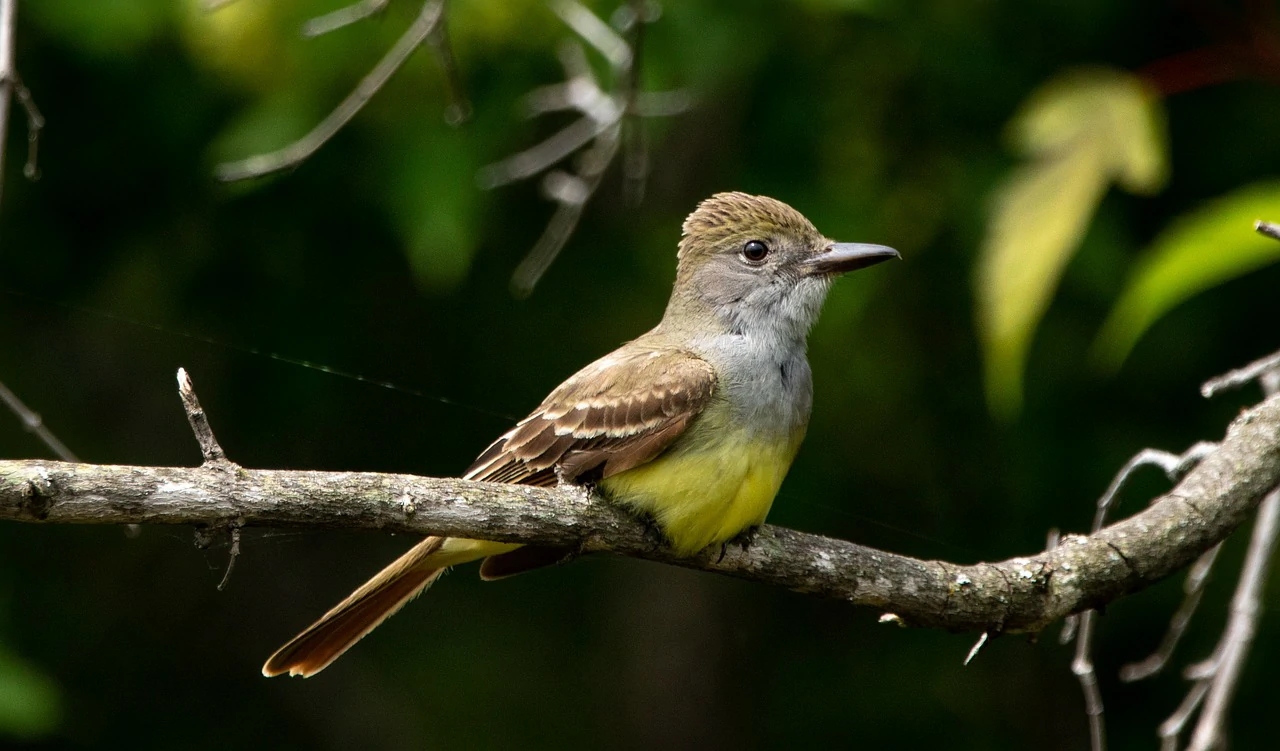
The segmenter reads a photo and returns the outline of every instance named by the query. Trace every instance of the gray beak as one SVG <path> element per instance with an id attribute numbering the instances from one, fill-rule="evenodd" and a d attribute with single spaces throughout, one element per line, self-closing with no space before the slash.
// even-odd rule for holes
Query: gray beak
<path id="1" fill-rule="evenodd" d="M 805 268 L 807 273 L 815 275 L 836 275 L 864 268 L 892 258 L 901 258 L 899 252 L 892 248 L 882 245 L 855 243 L 834 243 L 823 252 L 816 255 L 806 261 Z"/>

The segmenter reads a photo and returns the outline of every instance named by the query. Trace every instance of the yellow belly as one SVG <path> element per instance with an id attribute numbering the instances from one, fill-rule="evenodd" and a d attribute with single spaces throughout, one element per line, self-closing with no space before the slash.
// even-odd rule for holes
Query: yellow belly
<path id="1" fill-rule="evenodd" d="M 709 545 L 727 542 L 748 528 L 763 523 L 803 436 L 802 430 L 799 435 L 770 441 L 753 436 L 723 436 L 705 449 L 671 451 L 648 463 L 603 480 L 599 487 L 612 500 L 651 515 L 679 555 L 690 555 Z"/>

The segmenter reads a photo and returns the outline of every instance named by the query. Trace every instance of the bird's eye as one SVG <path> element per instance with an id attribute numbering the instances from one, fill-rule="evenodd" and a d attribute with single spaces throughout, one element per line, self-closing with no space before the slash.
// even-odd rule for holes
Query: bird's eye
<path id="1" fill-rule="evenodd" d="M 769 248 L 765 243 L 757 240 L 752 240 L 745 244 L 741 252 L 741 257 L 747 262 L 753 264 L 762 264 L 769 254 Z"/>

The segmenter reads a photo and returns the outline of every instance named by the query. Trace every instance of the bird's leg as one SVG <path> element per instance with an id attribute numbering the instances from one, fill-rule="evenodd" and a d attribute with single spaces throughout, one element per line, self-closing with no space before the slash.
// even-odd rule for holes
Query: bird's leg
<path id="1" fill-rule="evenodd" d="M 658 550 L 667 546 L 668 542 L 667 538 L 665 534 L 654 517 L 646 513 L 636 515 L 643 526 L 644 530 L 644 535 L 653 550 Z"/>
<path id="2" fill-rule="evenodd" d="M 753 525 L 748 527 L 738 534 L 730 543 L 738 545 L 745 553 L 753 543 L 762 525 Z"/>

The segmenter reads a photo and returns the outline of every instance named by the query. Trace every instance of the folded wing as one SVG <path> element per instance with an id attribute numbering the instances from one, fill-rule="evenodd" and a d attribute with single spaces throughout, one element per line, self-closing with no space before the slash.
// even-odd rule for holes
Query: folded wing
<path id="1" fill-rule="evenodd" d="M 552 486 L 559 480 L 578 481 L 602 479 L 653 460 L 676 439 L 714 396 L 716 380 L 710 364 L 688 351 L 631 344 L 592 363 L 563 383 L 530 415 L 488 447 L 466 472 L 465 479 Z"/>

